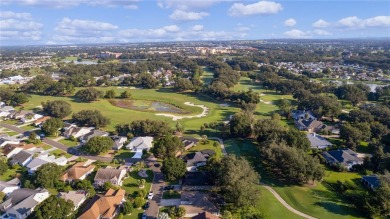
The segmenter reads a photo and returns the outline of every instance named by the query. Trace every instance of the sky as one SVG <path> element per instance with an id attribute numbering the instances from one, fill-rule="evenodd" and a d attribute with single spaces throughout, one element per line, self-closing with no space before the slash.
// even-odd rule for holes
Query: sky
<path id="1" fill-rule="evenodd" d="M 390 0 L 346 0 L 342 1 L 334 0 L 304 0 L 260 1 L 244 0 L 238 1 L 230 0 L 62 0 L 0 0 L 0 46 L 15 45 L 46 45 L 142 42 L 209 40 L 248 40 L 271 39 L 328 39 L 390 37 Z"/>

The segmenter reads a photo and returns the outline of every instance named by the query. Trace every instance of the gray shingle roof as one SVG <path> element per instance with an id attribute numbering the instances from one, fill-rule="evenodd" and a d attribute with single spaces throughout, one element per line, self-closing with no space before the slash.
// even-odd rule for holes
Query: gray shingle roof
<path id="1" fill-rule="evenodd" d="M 363 161 L 361 158 L 357 157 L 357 153 L 349 149 L 343 149 L 339 150 L 335 150 L 329 151 L 323 153 L 324 157 L 328 160 L 328 162 L 334 163 L 335 162 L 342 164 L 343 166 L 347 166 L 352 163 L 355 162 L 361 162 Z"/>
<path id="2" fill-rule="evenodd" d="M 315 133 L 310 133 L 306 135 L 311 144 L 311 147 L 314 148 L 324 148 L 332 145 L 331 143 L 321 136 Z"/>
<path id="3" fill-rule="evenodd" d="M 26 151 L 20 151 L 20 152 L 12 157 L 12 160 L 15 162 L 22 163 L 28 159 L 32 156 L 32 154 Z"/>

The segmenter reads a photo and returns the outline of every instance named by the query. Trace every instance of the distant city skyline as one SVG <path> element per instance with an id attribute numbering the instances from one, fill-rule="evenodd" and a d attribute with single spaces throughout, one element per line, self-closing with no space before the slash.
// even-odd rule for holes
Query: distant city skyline
<path id="1" fill-rule="evenodd" d="M 0 45 L 41 45 L 146 42 L 208 40 L 245 40 L 268 39 L 325 39 L 390 37 L 390 1 L 284 1 L 267 1 L 197 0 L 101 0 L 97 1 L 77 0 L 1 0 L 0 19 Z"/>

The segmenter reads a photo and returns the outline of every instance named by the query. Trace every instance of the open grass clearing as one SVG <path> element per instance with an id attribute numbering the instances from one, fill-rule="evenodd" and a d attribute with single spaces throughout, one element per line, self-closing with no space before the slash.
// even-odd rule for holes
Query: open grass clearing
<path id="1" fill-rule="evenodd" d="M 203 70 L 203 74 L 200 78 L 203 82 L 205 85 L 209 85 L 214 79 L 214 74 L 210 68 L 204 67 Z"/>

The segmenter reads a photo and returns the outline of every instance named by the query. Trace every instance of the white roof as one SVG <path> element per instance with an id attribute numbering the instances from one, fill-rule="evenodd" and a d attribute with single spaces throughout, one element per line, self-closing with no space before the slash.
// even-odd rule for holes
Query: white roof
<path id="1" fill-rule="evenodd" d="M 139 137 L 133 138 L 131 142 L 125 147 L 134 151 L 141 151 L 145 149 L 148 150 L 152 147 L 153 137 L 146 136 L 144 137 Z"/>

